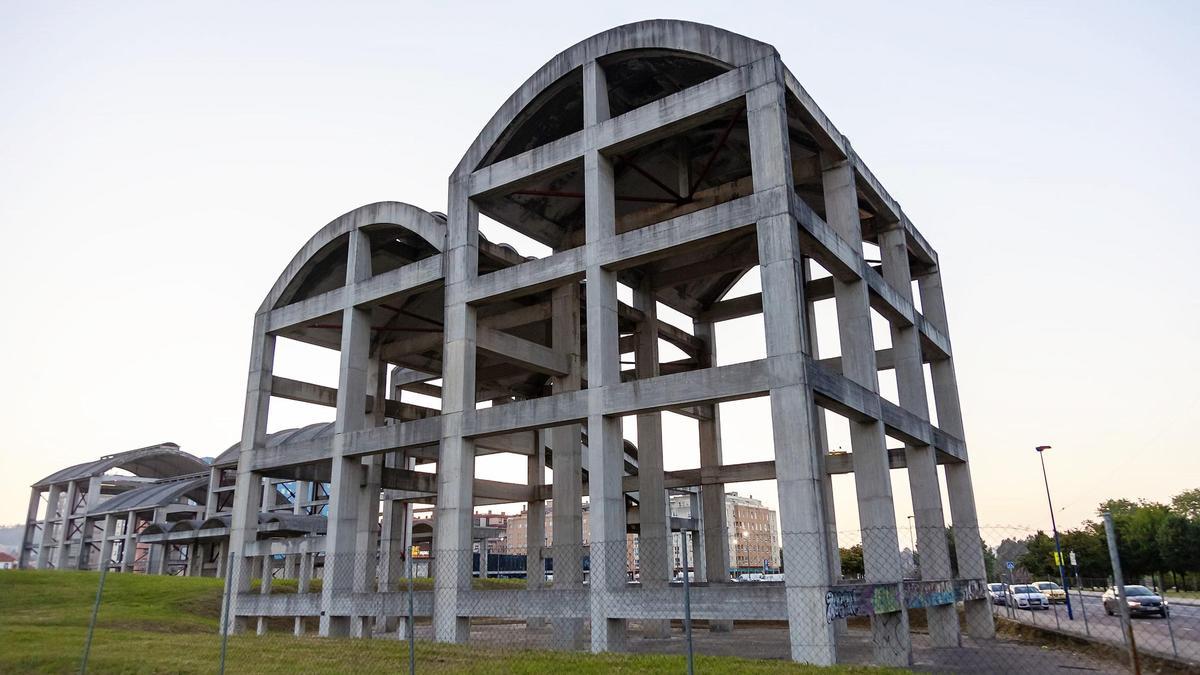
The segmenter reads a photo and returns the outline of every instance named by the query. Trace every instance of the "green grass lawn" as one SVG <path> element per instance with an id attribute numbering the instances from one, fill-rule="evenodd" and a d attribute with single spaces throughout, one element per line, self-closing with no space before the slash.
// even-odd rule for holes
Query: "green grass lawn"
<path id="1" fill-rule="evenodd" d="M 89 661 L 90 673 L 214 673 L 217 668 L 221 643 L 217 632 L 221 595 L 220 579 L 108 574 Z M 13 571 L 0 573 L 0 673 L 77 673 L 98 579 L 98 573 L 62 571 Z M 373 672 L 403 672 L 407 666 L 407 644 L 391 640 L 296 638 L 281 633 L 265 636 L 235 635 L 229 639 L 227 671 L 232 673 Z M 486 650 L 482 647 L 422 643 L 417 645 L 417 670 L 466 673 L 680 673 L 685 669 L 683 656 L 606 654 L 598 655 L 528 650 Z M 697 656 L 697 672 L 750 673 L 879 673 L 885 670 L 841 667 L 824 669 L 774 661 Z"/>

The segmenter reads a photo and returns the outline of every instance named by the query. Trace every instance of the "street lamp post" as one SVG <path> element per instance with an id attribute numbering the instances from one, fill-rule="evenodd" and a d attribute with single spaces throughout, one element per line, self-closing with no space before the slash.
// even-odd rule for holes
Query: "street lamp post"
<path id="1" fill-rule="evenodd" d="M 1055 518 L 1044 460 L 1044 451 L 1052 447 L 1047 445 L 1036 447 L 1041 463 L 1046 491 L 1056 549 L 1056 561 L 1065 596 L 1065 602 L 1069 620 L 1073 620 L 1073 614 L 1065 568 L 1063 558 L 1059 534 L 1057 530 Z"/>

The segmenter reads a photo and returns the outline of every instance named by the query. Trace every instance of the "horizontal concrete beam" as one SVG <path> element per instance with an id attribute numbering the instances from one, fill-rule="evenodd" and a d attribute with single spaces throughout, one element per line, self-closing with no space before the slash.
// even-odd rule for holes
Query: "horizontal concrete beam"
<path id="1" fill-rule="evenodd" d="M 535 372 L 547 375 L 566 375 L 570 367 L 570 360 L 567 354 L 510 334 L 484 326 L 477 326 L 476 342 L 479 350 L 505 361 Z"/>

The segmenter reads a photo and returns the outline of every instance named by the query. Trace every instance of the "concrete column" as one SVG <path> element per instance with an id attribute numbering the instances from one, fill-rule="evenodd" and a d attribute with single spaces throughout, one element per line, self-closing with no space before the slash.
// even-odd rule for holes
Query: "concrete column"
<path id="1" fill-rule="evenodd" d="M 306 538 L 300 541 L 299 566 L 297 584 L 297 594 L 304 594 L 311 592 L 311 581 L 313 573 L 313 556 L 310 552 L 311 539 Z M 298 637 L 305 634 L 305 623 L 304 617 L 296 616 L 294 620 L 293 633 Z"/>
<path id="2" fill-rule="evenodd" d="M 453 176 L 450 185 L 449 216 L 447 249 L 443 254 L 446 268 L 442 406 L 442 437 L 439 451 L 434 546 L 434 599 L 433 618 L 435 638 L 443 642 L 465 642 L 469 637 L 470 618 L 458 615 L 458 599 L 471 585 L 471 545 L 475 443 L 461 434 L 465 419 L 474 414 L 476 399 L 476 309 L 465 301 L 468 284 L 478 273 L 478 211 L 468 194 L 469 177 Z"/>
<path id="3" fill-rule="evenodd" d="M 532 500 L 527 503 L 526 518 L 526 587 L 530 590 L 542 590 L 545 585 L 545 558 L 543 552 L 545 544 L 545 500 Z M 545 445 L 547 433 L 542 430 L 537 430 L 533 433 L 534 441 L 533 453 L 527 458 L 527 484 L 532 487 L 544 485 L 545 481 L 546 458 Z M 526 618 L 526 627 L 531 630 L 539 630 L 545 627 L 545 619 L 538 617 Z M 519 553 L 514 550 L 509 553 Z"/>
<path id="4" fill-rule="evenodd" d="M 216 547 L 216 577 L 225 579 L 227 575 L 228 553 L 228 540 L 217 542 L 213 545 Z"/>
<path id="5" fill-rule="evenodd" d="M 32 488 L 22 540 L 18 564 L 19 569 L 29 569 L 31 561 L 31 555 L 36 547 L 34 541 L 42 491 L 39 487 Z"/>
<path id="6" fill-rule="evenodd" d="M 271 586 L 273 575 L 273 557 L 269 554 L 261 556 L 260 587 L 260 595 L 269 595 L 271 591 Z M 261 636 L 267 634 L 268 630 L 267 617 L 261 615 L 257 620 L 257 628 L 256 633 Z"/>
<path id="7" fill-rule="evenodd" d="M 90 568 L 90 556 L 94 531 L 95 523 L 88 520 L 87 515 L 97 508 L 100 502 L 103 480 L 102 476 L 95 476 L 90 478 L 83 513 L 80 514 L 80 541 L 74 568 L 83 570 Z"/>
<path id="8" fill-rule="evenodd" d="M 381 453 L 361 460 L 365 467 L 366 475 L 358 505 L 355 557 L 355 591 L 361 593 L 374 592 L 378 578 L 378 562 L 377 557 L 380 529 L 379 519 L 382 471 L 385 457 Z M 366 389 L 376 403 L 373 407 L 368 422 L 371 427 L 382 426 L 386 420 L 384 413 L 387 383 L 386 363 L 373 356 L 368 362 Z M 370 635 L 375 616 L 358 616 L 353 618 L 351 630 L 354 637 L 366 637 Z"/>
<path id="9" fill-rule="evenodd" d="M 984 562 L 972 482 L 968 462 L 947 464 L 944 468 L 953 530 L 959 578 L 986 580 L 986 567 Z M 931 376 L 939 427 L 949 434 L 965 440 L 965 434 L 953 358 L 931 362 Z M 922 311 L 926 319 L 948 336 L 948 324 L 940 273 L 936 271 L 919 279 Z M 993 637 L 995 633 L 994 620 L 989 600 L 985 599 L 964 602 L 966 627 L 969 634 L 975 637 Z"/>
<path id="10" fill-rule="evenodd" d="M 343 614 L 334 615 L 335 600 L 341 595 L 353 592 L 358 578 L 356 571 L 356 548 L 361 487 L 366 477 L 362 458 L 345 456 L 348 434 L 367 428 L 368 421 L 365 405 L 369 372 L 368 356 L 371 338 L 371 310 L 350 305 L 343 308 L 340 370 L 332 454 L 329 507 L 320 624 L 320 636 L 348 636 L 351 632 L 351 617 Z M 367 234 L 357 229 L 349 233 L 346 285 L 350 286 L 371 277 L 370 244 Z"/>
<path id="11" fill-rule="evenodd" d="M 616 595 L 627 583 L 625 509 L 622 481 L 624 448 L 621 419 L 605 415 L 602 396 L 598 390 L 589 400 L 588 431 L 589 446 L 588 453 L 591 552 L 590 557 L 591 648 L 593 652 L 622 650 L 625 640 L 626 620 L 609 618 L 617 602 Z M 615 236 L 614 178 L 611 161 L 594 149 L 584 155 L 587 322 L 588 388 L 597 390 L 620 383 L 617 309 L 616 274 L 600 264 L 600 242 Z M 585 130 L 609 118 L 607 87 L 603 70 L 596 61 L 589 61 L 583 66 Z"/>
<path id="12" fill-rule="evenodd" d="M 836 659 L 833 627 L 824 620 L 826 591 L 830 581 L 823 515 L 820 463 L 812 446 L 814 405 L 805 370 L 791 365 L 804 353 L 804 304 L 799 233 L 791 214 L 780 214 L 758 220 L 757 231 L 763 304 L 767 357 L 781 373 L 793 375 L 795 383 L 781 379 L 769 390 L 781 525 L 781 538 L 792 660 L 830 666 Z M 752 158 L 752 174 L 756 192 L 792 191 L 791 163 L 781 63 L 770 58 L 773 78 L 747 95 L 747 117 Z"/>
<path id="13" fill-rule="evenodd" d="M 705 580 L 710 584 L 729 582 L 730 557 L 724 484 L 702 485 L 700 491 L 703 550 L 700 557 L 703 562 Z M 708 469 L 715 470 L 723 464 L 719 407 L 715 405 L 698 407 L 704 418 L 698 422 L 700 464 L 702 471 Z M 693 333 L 704 342 L 705 347 L 701 357 L 701 368 L 713 367 L 717 364 L 715 326 L 708 322 L 696 322 L 693 326 Z M 711 632 L 726 632 L 733 629 L 733 621 L 710 620 L 709 624 Z"/>
<path id="14" fill-rule="evenodd" d="M 933 446 L 906 444 L 905 453 L 917 534 L 917 548 L 920 552 L 920 573 L 922 579 L 933 580 L 952 578 L 938 476 L 936 451 Z M 919 331 L 915 326 L 903 326 L 891 322 L 891 338 L 900 406 L 927 422 L 929 415 Z M 905 300 L 912 302 L 912 281 L 905 231 L 901 228 L 894 228 L 878 235 L 884 278 Z M 957 610 L 953 604 L 925 608 L 931 642 L 937 647 L 954 647 L 960 644 Z"/>
<path id="15" fill-rule="evenodd" d="M 137 516 L 135 511 L 130 511 L 125 515 L 126 523 L 122 553 L 122 558 L 120 568 L 120 572 L 133 572 L 136 559 L 136 540 L 137 534 L 136 530 L 137 520 Z"/>
<path id="16" fill-rule="evenodd" d="M 101 570 L 112 565 L 112 557 L 113 539 L 115 534 L 116 518 L 115 514 L 107 514 L 104 520 L 103 533 L 97 569 Z"/>
<path id="17" fill-rule="evenodd" d="M 170 553 L 171 544 L 155 544 L 151 546 L 149 560 L 149 574 L 164 575 L 167 570 L 167 563 Z"/>
<path id="18" fill-rule="evenodd" d="M 663 467 L 663 438 L 661 412 L 639 413 L 636 418 L 638 452 L 639 520 L 639 553 L 640 581 L 644 588 L 664 588 L 670 580 L 671 561 Z M 639 380 L 659 376 L 658 321 L 653 279 L 647 272 L 633 292 L 633 307 L 642 312 L 643 320 L 636 328 L 635 374 Z M 643 636 L 649 638 L 670 638 L 670 620 L 642 620 Z"/>
<path id="19" fill-rule="evenodd" d="M 583 582 L 582 559 L 582 427 L 576 423 L 553 428 L 542 434 L 548 436 L 553 454 L 553 473 L 552 550 L 554 585 L 557 589 L 581 587 Z M 552 389 L 555 394 L 578 390 L 582 385 L 582 357 L 580 353 L 580 296 L 578 283 L 572 282 L 554 289 L 551 295 L 552 317 L 552 345 L 555 350 L 568 355 L 568 372 L 565 376 L 552 378 Z M 583 619 L 560 619 L 553 622 L 554 643 L 569 649 L 583 648 Z"/>
<path id="20" fill-rule="evenodd" d="M 55 532 L 60 516 L 60 505 L 62 490 L 60 485 L 52 485 L 49 490 L 48 500 L 46 512 L 43 522 L 43 528 L 37 564 L 38 569 L 46 569 L 53 567 L 53 548 L 56 541 Z M 61 540 L 61 535 L 57 538 Z"/>
<path id="21" fill-rule="evenodd" d="M 66 569 L 69 565 L 69 551 L 72 539 L 72 530 L 75 514 L 75 504 L 77 497 L 77 483 L 73 481 L 68 483 L 61 521 L 61 528 L 58 540 L 58 547 L 55 552 L 55 568 L 60 569 Z"/>
<path id="22" fill-rule="evenodd" d="M 268 313 L 262 312 L 255 317 L 239 458 L 230 525 L 230 537 L 223 552 L 227 565 L 233 565 L 228 569 L 233 606 L 221 615 L 232 617 L 232 625 L 221 629 L 226 630 L 242 631 L 249 628 L 249 623 L 237 615 L 237 594 L 249 592 L 252 575 L 251 560 L 245 556 L 245 551 L 257 540 L 258 518 L 262 497 L 262 477 L 252 471 L 252 459 L 259 450 L 265 448 L 271 393 L 271 382 L 276 341 L 275 336 L 266 332 Z"/>
<path id="23" fill-rule="evenodd" d="M 185 576 L 202 576 L 202 568 L 203 556 L 199 542 L 193 541 L 188 544 L 188 558 L 186 567 L 184 572 Z"/>
<path id="24" fill-rule="evenodd" d="M 862 539 L 866 581 L 874 583 L 901 583 L 903 575 L 890 478 L 890 470 L 884 427 L 881 421 L 863 421 L 851 419 L 849 423 L 853 453 L 852 457 Z M 834 277 L 843 376 L 873 392 L 878 392 L 877 368 L 870 313 L 869 292 L 866 280 L 845 281 Z M 861 257 L 862 235 L 854 173 L 850 161 L 828 162 L 822 174 L 827 222 Z M 906 667 L 912 661 L 906 609 L 898 612 L 874 615 L 871 620 L 876 662 Z"/>

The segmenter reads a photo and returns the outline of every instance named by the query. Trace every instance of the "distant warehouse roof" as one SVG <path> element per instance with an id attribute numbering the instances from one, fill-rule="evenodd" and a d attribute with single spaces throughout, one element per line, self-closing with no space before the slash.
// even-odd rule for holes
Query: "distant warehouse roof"
<path id="1" fill-rule="evenodd" d="M 52 484 L 84 479 L 102 475 L 115 468 L 122 469 L 141 477 L 158 478 L 167 478 L 206 471 L 210 468 L 208 464 L 196 456 L 180 450 L 178 445 L 173 443 L 164 443 L 152 446 L 105 456 L 100 459 L 62 469 L 35 483 L 32 487 L 46 487 Z"/>
<path id="2" fill-rule="evenodd" d="M 151 484 L 133 489 L 113 497 L 103 502 L 89 512 L 89 516 L 97 516 L 113 513 L 125 513 L 130 511 L 151 509 L 176 503 L 181 498 L 189 496 L 198 503 L 204 503 L 207 496 L 208 473 L 201 473 L 189 479 L 177 480 Z"/>

